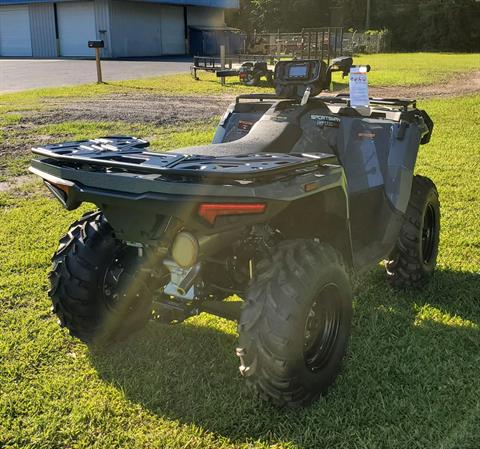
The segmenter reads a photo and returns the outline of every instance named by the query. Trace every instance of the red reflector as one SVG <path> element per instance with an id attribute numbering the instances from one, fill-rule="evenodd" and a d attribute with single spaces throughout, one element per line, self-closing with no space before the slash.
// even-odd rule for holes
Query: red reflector
<path id="1" fill-rule="evenodd" d="M 219 216 L 234 215 L 259 214 L 263 214 L 267 206 L 264 204 L 239 204 L 217 203 L 206 203 L 199 206 L 199 215 L 213 225 Z"/>
<path id="2" fill-rule="evenodd" d="M 51 184 L 61 190 L 68 195 L 70 191 L 71 186 L 64 184 L 57 183 L 51 182 Z"/>

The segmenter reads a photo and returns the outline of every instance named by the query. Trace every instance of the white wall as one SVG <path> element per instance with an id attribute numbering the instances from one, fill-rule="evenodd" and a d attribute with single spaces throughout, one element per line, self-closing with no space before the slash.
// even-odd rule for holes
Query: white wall
<path id="1" fill-rule="evenodd" d="M 0 8 L 0 55 L 5 56 L 32 56 L 32 52 L 31 29 L 28 5 L 9 5 Z"/>
<path id="2" fill-rule="evenodd" d="M 57 13 L 59 37 L 60 55 L 68 57 L 76 57 L 81 56 L 90 58 L 94 56 L 94 51 L 87 46 L 88 41 L 97 39 L 97 30 L 95 22 L 95 7 L 93 1 L 71 1 L 69 2 L 59 2 L 57 5 Z"/>

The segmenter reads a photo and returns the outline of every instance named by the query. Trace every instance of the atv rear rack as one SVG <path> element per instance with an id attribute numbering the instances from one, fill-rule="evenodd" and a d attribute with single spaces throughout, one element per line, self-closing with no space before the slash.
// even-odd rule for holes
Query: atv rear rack
<path id="1" fill-rule="evenodd" d="M 381 106 L 399 110 L 406 112 L 411 108 L 415 109 L 417 105 L 416 100 L 410 99 L 386 98 L 379 98 L 371 97 L 369 98 L 371 106 Z M 289 100 L 299 102 L 300 100 L 289 99 L 281 97 L 275 94 L 244 94 L 236 97 L 236 104 L 240 103 L 243 100 L 276 101 Z M 311 100 L 331 104 L 339 104 L 347 106 L 345 107 L 350 107 L 350 95 L 341 93 L 334 96 L 321 96 L 312 98 Z"/>
<path id="2" fill-rule="evenodd" d="M 300 170 L 314 170 L 329 164 L 339 164 L 334 154 L 319 153 L 297 154 L 267 153 L 222 157 L 194 155 L 189 155 L 178 153 L 159 153 L 144 151 L 149 146 L 148 142 L 134 137 L 116 136 L 76 142 L 72 142 L 33 148 L 32 152 L 43 157 L 40 162 L 98 172 L 103 171 L 108 173 L 117 172 L 125 172 L 135 174 L 156 174 L 168 177 L 178 177 L 210 179 L 239 181 L 240 180 L 250 181 L 281 176 Z"/>

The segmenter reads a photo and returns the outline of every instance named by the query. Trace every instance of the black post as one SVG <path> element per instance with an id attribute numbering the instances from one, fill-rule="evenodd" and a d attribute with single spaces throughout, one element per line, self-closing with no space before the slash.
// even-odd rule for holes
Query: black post
<path id="1" fill-rule="evenodd" d="M 312 33 L 309 29 L 308 34 L 308 59 L 311 59 L 312 57 Z"/>
<path id="2" fill-rule="evenodd" d="M 344 31 L 342 26 L 341 31 L 340 48 L 340 56 L 344 55 L 343 54 L 343 47 Z"/>
<path id="3" fill-rule="evenodd" d="M 324 60 L 324 51 L 325 35 L 325 29 L 323 29 L 322 33 L 321 52 L 321 59 Z"/>
<path id="4" fill-rule="evenodd" d="M 302 30 L 301 47 L 301 59 L 304 59 L 304 52 L 305 40 L 304 35 L 305 37 L 305 32 L 303 28 Z"/>

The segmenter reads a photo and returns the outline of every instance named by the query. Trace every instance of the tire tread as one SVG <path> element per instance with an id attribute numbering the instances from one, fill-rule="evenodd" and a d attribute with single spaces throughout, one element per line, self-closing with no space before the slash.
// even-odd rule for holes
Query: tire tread
<path id="1" fill-rule="evenodd" d="M 246 299 L 238 327 L 240 338 L 237 354 L 241 361 L 240 371 L 245 378 L 248 388 L 257 396 L 278 406 L 287 406 L 294 407 L 307 405 L 325 392 L 338 373 L 339 367 L 329 383 L 316 390 L 303 384 L 295 373 L 298 366 L 298 353 L 291 350 L 293 339 L 290 329 L 306 319 L 302 312 L 315 276 L 322 267 L 334 265 L 346 273 L 346 268 L 341 255 L 332 246 L 314 241 L 293 240 L 280 243 L 271 257 L 265 259 L 257 265 L 257 279 L 252 281 L 247 291 Z"/>

